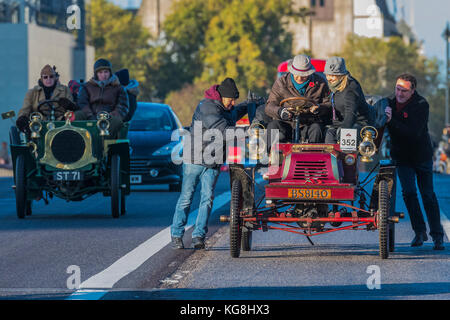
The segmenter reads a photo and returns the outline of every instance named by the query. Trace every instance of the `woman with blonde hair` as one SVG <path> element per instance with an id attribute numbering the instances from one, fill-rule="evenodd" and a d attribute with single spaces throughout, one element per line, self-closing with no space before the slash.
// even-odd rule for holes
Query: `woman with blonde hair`
<path id="1" fill-rule="evenodd" d="M 331 93 L 332 113 L 332 125 L 327 131 L 325 139 L 325 143 L 335 144 L 339 139 L 340 128 L 353 128 L 360 129 L 365 126 L 372 124 L 370 108 L 366 101 L 365 96 L 361 87 L 357 80 L 351 76 L 349 72 L 346 68 L 345 61 L 342 57 L 333 57 L 327 60 L 324 72 L 326 76 Z"/>

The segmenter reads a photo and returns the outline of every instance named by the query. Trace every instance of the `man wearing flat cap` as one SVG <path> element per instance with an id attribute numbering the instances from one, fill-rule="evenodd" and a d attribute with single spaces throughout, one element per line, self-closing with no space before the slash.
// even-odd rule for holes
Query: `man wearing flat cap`
<path id="1" fill-rule="evenodd" d="M 68 110 L 73 111 L 77 109 L 76 105 L 73 102 L 73 97 L 68 87 L 59 83 L 56 68 L 46 64 L 41 71 L 37 86 L 27 91 L 23 105 L 18 114 L 18 118 L 16 122 L 17 127 L 20 131 L 25 132 L 29 131 L 29 118 L 32 113 L 40 111 L 42 114 L 45 120 L 49 120 L 51 115 L 51 107 L 45 103 L 38 111 L 38 105 L 45 100 L 56 100 L 60 102 L 53 104 L 54 108 L 54 114 L 55 120 L 59 121 L 64 119 L 64 115 Z"/>
<path id="2" fill-rule="evenodd" d="M 184 245 L 182 240 L 196 187 L 200 182 L 201 188 L 201 195 L 197 218 L 192 235 L 192 244 L 195 249 L 201 249 L 205 248 L 205 238 L 208 231 L 207 226 L 213 203 L 214 195 L 214 190 L 220 171 L 221 163 L 207 164 L 201 156 L 201 164 L 195 161 L 197 155 L 214 145 L 215 141 L 207 141 L 200 136 L 202 145 L 200 150 L 195 144 L 196 134 L 195 126 L 201 125 L 201 134 L 208 130 L 218 130 L 225 138 L 227 129 L 235 129 L 235 122 L 231 112 L 234 107 L 237 114 L 237 119 L 241 118 L 247 111 L 246 105 L 235 107 L 235 102 L 239 97 L 239 93 L 234 80 L 230 78 L 226 78 L 220 85 L 214 85 L 205 91 L 204 99 L 200 101 L 192 117 L 192 123 L 189 130 L 191 138 L 191 149 L 184 148 L 184 153 L 190 153 L 190 157 L 183 156 L 184 161 L 183 166 L 183 177 L 181 193 L 177 203 L 171 227 L 172 244 L 174 249 L 183 249 Z"/>
<path id="3" fill-rule="evenodd" d="M 270 93 L 266 106 L 266 114 L 275 119 L 268 124 L 269 141 L 271 141 L 270 133 L 272 129 L 278 129 L 280 136 L 280 142 L 291 141 L 293 129 L 293 114 L 285 108 L 280 106 L 280 102 L 286 98 L 295 97 L 304 97 L 316 103 L 310 108 L 310 112 L 301 116 L 300 121 L 302 126 L 301 133 L 303 141 L 307 141 L 311 143 L 319 143 L 324 141 L 324 126 L 330 122 L 331 118 L 331 105 L 329 99 L 329 89 L 326 80 L 317 74 L 309 56 L 305 55 L 297 55 L 288 65 L 288 72 L 277 79 L 274 84 Z"/>

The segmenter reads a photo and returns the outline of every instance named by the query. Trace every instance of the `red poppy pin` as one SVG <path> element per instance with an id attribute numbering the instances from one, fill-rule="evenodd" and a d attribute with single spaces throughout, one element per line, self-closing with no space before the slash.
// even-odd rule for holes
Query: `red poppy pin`
<path id="1" fill-rule="evenodd" d="M 405 119 L 408 118 L 408 113 L 404 112 L 403 115 L 403 116 Z"/>
<path id="2" fill-rule="evenodd" d="M 310 82 L 309 84 L 309 88 L 310 86 L 311 88 L 315 86 L 315 83 L 314 82 Z"/>

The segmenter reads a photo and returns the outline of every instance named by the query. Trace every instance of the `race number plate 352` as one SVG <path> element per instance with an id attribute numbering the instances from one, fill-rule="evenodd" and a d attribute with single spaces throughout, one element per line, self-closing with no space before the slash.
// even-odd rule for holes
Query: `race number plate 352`
<path id="1" fill-rule="evenodd" d="M 343 151 L 356 151 L 357 149 L 357 130 L 355 129 L 341 129 L 340 136 L 340 149 Z"/>
<path id="2" fill-rule="evenodd" d="M 331 197 L 331 190 L 329 189 L 288 189 L 288 197 L 294 199 L 330 199 Z"/>

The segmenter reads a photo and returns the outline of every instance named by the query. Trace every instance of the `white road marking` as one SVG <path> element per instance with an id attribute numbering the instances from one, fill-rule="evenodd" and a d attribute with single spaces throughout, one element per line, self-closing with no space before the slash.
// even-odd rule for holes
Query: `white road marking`
<path id="1" fill-rule="evenodd" d="M 134 271 L 150 258 L 166 246 L 171 242 L 170 227 L 167 227 L 112 264 L 111 266 L 81 283 L 79 289 L 67 298 L 67 300 L 99 300 L 109 291 L 104 289 L 112 289 L 115 284 L 124 277 Z M 227 191 L 214 198 L 214 207 L 218 208 L 229 202 L 231 195 L 231 191 Z M 186 231 L 194 226 L 198 211 L 198 209 L 189 214 Z M 257 179 L 257 183 L 261 183 L 262 179 Z"/>

